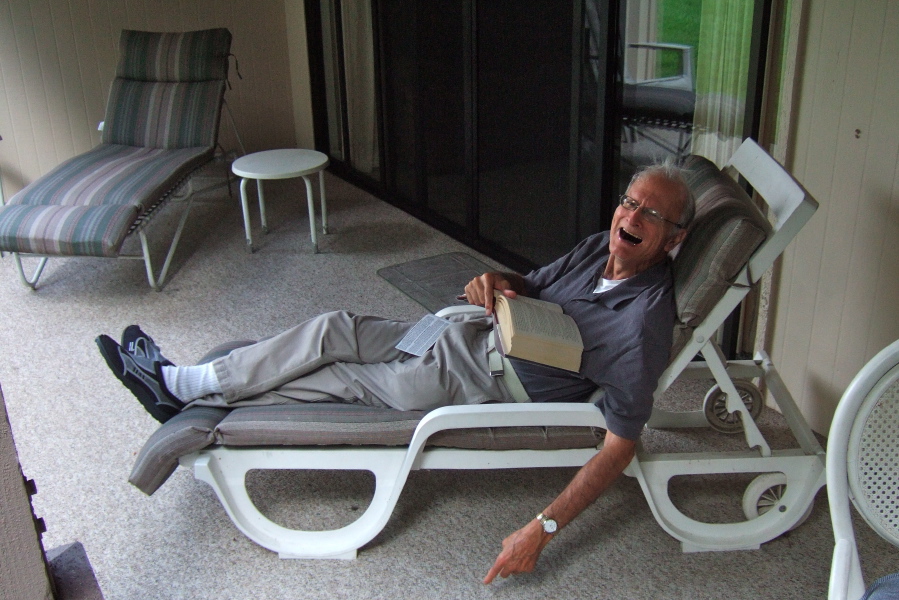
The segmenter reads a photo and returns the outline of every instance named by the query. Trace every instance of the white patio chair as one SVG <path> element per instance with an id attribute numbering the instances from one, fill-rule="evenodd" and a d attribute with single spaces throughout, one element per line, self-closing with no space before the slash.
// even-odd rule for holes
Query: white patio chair
<path id="1" fill-rule="evenodd" d="M 850 508 L 850 500 L 869 527 L 895 546 L 899 546 L 899 340 L 879 353 L 863 367 L 850 384 L 839 403 L 829 432 L 826 465 L 828 495 L 835 540 L 828 596 L 830 600 L 857 600 L 866 592 Z M 899 573 L 881 578 L 871 586 L 864 598 L 899 598 Z"/>

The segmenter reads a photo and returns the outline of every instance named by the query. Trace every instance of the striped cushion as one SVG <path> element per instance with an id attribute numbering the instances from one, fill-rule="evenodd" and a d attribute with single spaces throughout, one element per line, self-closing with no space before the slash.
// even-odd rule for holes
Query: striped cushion
<path id="1" fill-rule="evenodd" d="M 116 79 L 112 85 L 108 100 L 102 139 L 103 143 L 171 149 L 203 146 L 214 147 L 217 137 L 221 105 L 225 84 L 224 80 L 184 83 L 150 82 Z"/>
<path id="2" fill-rule="evenodd" d="M 47 205 L 131 205 L 143 210 L 172 188 L 188 173 L 211 158 L 213 149 L 200 147 L 171 150 L 154 149 L 110 144 L 102 144 L 91 150 L 68 160 L 22 190 L 10 200 L 10 204 Z"/>
<path id="3" fill-rule="evenodd" d="M 689 341 L 691 330 L 705 318 L 731 285 L 732 281 L 756 250 L 771 232 L 771 226 L 749 197 L 732 178 L 723 173 L 710 161 L 694 154 L 686 159 L 684 166 L 688 171 L 687 182 L 694 192 L 697 207 L 695 220 L 673 263 L 675 292 L 679 323 L 675 326 L 675 339 L 672 357 Z"/>
<path id="4" fill-rule="evenodd" d="M 410 443 L 415 430 L 425 411 L 401 411 L 348 404 L 322 403 L 251 407 L 235 409 L 216 428 L 216 443 L 229 446 L 284 445 L 288 446 L 333 445 L 350 445 L 397 446 Z M 604 432 L 588 427 L 499 427 L 444 430 L 433 435 L 427 442 L 428 446 L 489 450 L 584 448 L 595 447 L 602 442 Z"/>
<path id="5" fill-rule="evenodd" d="M 119 42 L 120 56 L 116 76 L 122 78 L 146 81 L 167 81 L 172 82 L 201 81 L 227 78 L 231 34 L 227 29 L 220 28 L 180 33 L 163 33 L 123 30 Z"/>
<path id="6" fill-rule="evenodd" d="M 410 443 L 416 428 L 427 411 L 402 411 L 351 404 L 324 403 L 292 404 L 226 409 L 198 406 L 187 409 L 161 426 L 144 446 L 128 480 L 147 494 L 152 494 L 173 471 L 179 457 L 214 444 L 229 446 L 331 446 L 337 445 L 370 446 L 401 446 Z M 477 428 L 440 431 L 429 438 L 427 446 L 485 450 L 595 448 L 603 442 L 605 431 L 590 427 L 504 427 L 500 428 Z M 203 364 L 228 354 L 231 350 L 254 343 L 250 341 L 240 341 L 221 345 L 209 351 L 197 364 Z M 208 423 L 198 427 L 197 422 Z"/>
<path id="7" fill-rule="evenodd" d="M 158 428 L 143 446 L 129 477 L 131 483 L 149 495 L 156 491 L 176 468 L 180 457 L 199 450 L 213 443 L 215 426 L 228 414 L 228 410 L 206 407 L 197 407 L 180 413 Z"/>
<path id="8" fill-rule="evenodd" d="M 6 207 L 0 210 L 0 250 L 15 252 L 57 255 L 116 256 L 123 240 L 137 217 L 175 187 L 188 173 L 211 158 L 212 148 L 190 148 L 175 150 L 165 150 L 103 144 L 88 152 L 68 160 L 15 195 Z"/>
<path id="9" fill-rule="evenodd" d="M 214 146 L 217 139 L 220 111 L 227 76 L 231 34 L 226 28 L 180 33 L 160 33 L 123 30 L 120 40 L 120 58 L 115 79 L 108 98 L 102 141 L 108 143 L 163 148 L 184 148 L 198 146 Z"/>
<path id="10" fill-rule="evenodd" d="M 0 212 L 0 248 L 6 251 L 53 255 L 80 256 L 116 256 L 125 236 L 138 214 L 137 208 L 133 206 L 62 206 L 26 205 L 18 204 L 8 206 Z"/>

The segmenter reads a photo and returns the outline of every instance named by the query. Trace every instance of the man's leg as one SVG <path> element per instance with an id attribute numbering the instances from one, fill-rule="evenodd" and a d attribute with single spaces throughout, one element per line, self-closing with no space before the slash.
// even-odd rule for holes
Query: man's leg
<path id="1" fill-rule="evenodd" d="M 409 354 L 395 349 L 396 344 L 414 324 L 366 316 L 360 316 L 341 311 L 320 315 L 269 339 L 238 349 L 211 363 L 221 386 L 223 399 L 228 404 L 273 390 L 315 371 L 326 365 L 339 362 L 361 364 L 401 361 L 410 358 Z"/>
<path id="2" fill-rule="evenodd" d="M 136 326 L 126 328 L 122 346 L 104 334 L 96 340 L 101 353 L 114 374 L 135 395 L 154 418 L 164 422 L 176 414 L 188 403 L 208 394 L 219 397 L 213 404 L 220 405 L 268 391 L 318 368 L 336 361 L 362 362 L 399 360 L 410 355 L 395 349 L 396 344 L 413 324 L 371 317 L 362 317 L 343 312 L 334 312 L 315 317 L 279 335 L 244 348 L 237 349 L 227 356 L 207 365 L 192 367 L 175 367 L 161 355 L 153 341 Z M 166 371 L 171 379 L 173 370 L 178 372 L 178 379 L 212 381 L 213 386 L 177 385 L 180 395 L 168 386 Z M 193 378 L 193 370 L 202 371 L 203 377 Z M 184 393 L 183 389 L 196 389 L 205 390 Z"/>
<path id="3" fill-rule="evenodd" d="M 487 344 L 491 329 L 490 319 L 466 319 L 454 322 L 423 357 L 416 357 L 395 349 L 396 344 L 414 324 L 336 312 L 319 316 L 274 337 L 234 351 L 206 366 L 214 369 L 222 391 L 199 398 L 183 398 L 192 404 L 231 406 L 283 403 L 297 401 L 349 401 L 404 410 L 429 409 L 452 404 L 474 404 L 489 401 L 513 401 L 512 396 L 498 379 L 490 377 L 487 362 Z M 140 394 L 146 386 L 133 390 L 144 405 L 148 406 Z M 162 418 L 154 414 L 161 422 L 172 415 L 166 414 Z"/>
<path id="4" fill-rule="evenodd" d="M 197 404 L 235 407 L 299 402 L 352 402 L 370 406 L 389 407 L 401 410 L 429 410 L 443 406 L 458 404 L 475 404 L 491 401 L 510 402 L 514 399 L 498 379 L 490 376 L 487 358 L 487 344 L 491 329 L 482 322 L 478 323 L 454 323 L 446 329 L 433 348 L 421 358 L 401 353 L 403 359 L 368 363 L 342 361 L 324 365 L 310 372 L 257 395 L 244 397 L 226 403 L 221 395 L 217 394 L 198 400 Z"/>

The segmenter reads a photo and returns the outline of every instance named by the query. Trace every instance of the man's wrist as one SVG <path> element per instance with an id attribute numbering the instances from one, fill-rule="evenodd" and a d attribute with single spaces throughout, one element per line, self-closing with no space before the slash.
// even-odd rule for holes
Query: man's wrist
<path id="1" fill-rule="evenodd" d="M 539 523 L 544 533 L 550 535 L 554 535 L 558 531 L 559 527 L 556 520 L 542 512 L 535 517 L 535 521 Z"/>

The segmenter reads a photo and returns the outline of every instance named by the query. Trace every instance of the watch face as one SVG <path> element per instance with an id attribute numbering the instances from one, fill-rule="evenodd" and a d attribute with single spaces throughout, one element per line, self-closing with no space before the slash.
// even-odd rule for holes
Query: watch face
<path id="1" fill-rule="evenodd" d="M 557 523 L 555 520 L 548 518 L 544 518 L 543 523 L 543 528 L 545 532 L 551 534 L 556 532 L 558 527 Z"/>

